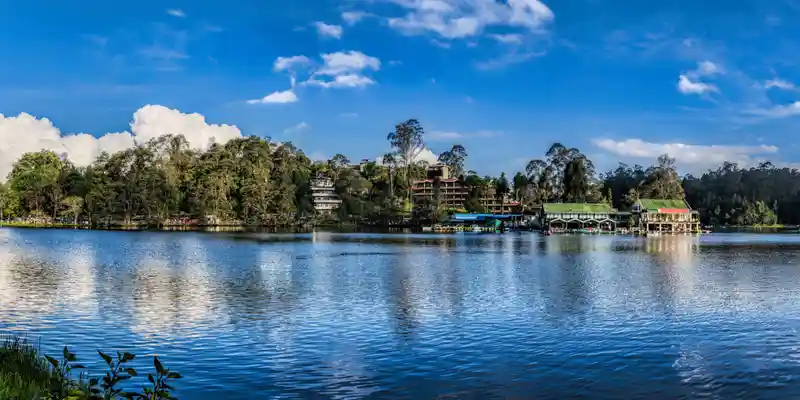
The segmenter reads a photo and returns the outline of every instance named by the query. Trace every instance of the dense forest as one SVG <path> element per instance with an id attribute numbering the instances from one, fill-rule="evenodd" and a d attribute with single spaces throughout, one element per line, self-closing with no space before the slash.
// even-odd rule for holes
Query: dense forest
<path id="1" fill-rule="evenodd" d="M 80 223 L 94 225 L 164 225 L 199 219 L 207 224 L 241 224 L 277 226 L 331 222 L 386 224 L 409 219 L 440 220 L 451 210 L 443 210 L 438 189 L 432 198 L 413 203 L 412 182 L 426 176 L 426 164 L 417 160 L 425 148 L 423 127 L 414 119 L 397 124 L 387 136 L 388 152 L 377 160 L 354 167 L 346 156 L 339 154 L 326 161 L 313 162 L 291 143 L 277 143 L 261 137 L 247 137 L 212 145 L 203 150 L 192 149 L 181 135 L 166 135 L 113 154 L 102 154 L 89 166 L 74 166 L 67 158 L 47 150 L 22 155 L 0 189 L 0 220 L 19 219 L 37 222 Z M 465 168 L 468 152 L 458 143 L 437 157 L 469 189 L 464 211 L 484 212 L 480 199 L 488 195 L 505 196 L 522 202 L 523 210 L 533 210 L 543 202 L 606 202 L 623 211 L 639 198 L 684 199 L 701 212 L 701 220 L 706 224 L 741 225 L 800 223 L 800 172 L 766 163 L 745 170 L 729 162 L 699 177 L 679 175 L 673 158 L 663 154 L 652 167 L 620 165 L 611 171 L 598 174 L 591 160 L 578 150 L 555 142 L 541 158 L 529 161 L 524 171 L 518 172 L 509 180 L 504 173 L 497 177 L 482 176 Z M 311 192 L 311 179 L 320 173 L 332 179 L 343 205 L 332 215 L 315 214 Z"/>

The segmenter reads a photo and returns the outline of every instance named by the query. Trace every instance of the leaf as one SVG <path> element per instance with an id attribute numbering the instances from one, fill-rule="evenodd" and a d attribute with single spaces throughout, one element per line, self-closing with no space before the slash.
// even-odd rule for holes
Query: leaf
<path id="1" fill-rule="evenodd" d="M 131 378 L 133 376 L 127 375 L 123 375 L 118 377 L 119 380 L 126 380 Z"/>
<path id="2" fill-rule="evenodd" d="M 155 381 L 152 375 L 153 374 L 148 374 L 148 379 L 151 383 L 155 384 Z"/>
<path id="3" fill-rule="evenodd" d="M 91 387 L 90 392 L 96 394 L 101 392 L 101 390 L 97 388 L 92 388 Z"/>
<path id="4" fill-rule="evenodd" d="M 167 378 L 172 379 L 179 379 L 183 377 L 177 372 L 170 372 L 167 374 Z"/>
<path id="5" fill-rule="evenodd" d="M 112 362 L 112 357 L 109 356 L 98 350 L 99 355 L 103 358 L 106 363 L 110 366 Z"/>
<path id="6" fill-rule="evenodd" d="M 59 361 L 49 356 L 45 355 L 46 360 L 56 369 L 60 368 L 59 367 Z"/>
<path id="7" fill-rule="evenodd" d="M 135 369 L 131 368 L 127 368 L 126 371 L 128 374 L 134 377 L 138 376 L 137 375 L 137 371 Z"/>
<path id="8" fill-rule="evenodd" d="M 154 356 L 154 365 L 156 369 L 157 373 L 162 374 L 164 371 L 163 365 L 161 363 L 156 356 L 155 358 Z"/>
<path id="9" fill-rule="evenodd" d="M 64 346 L 63 351 L 63 356 L 66 360 L 67 359 L 69 354 L 68 347 L 66 346 Z"/>
<path id="10" fill-rule="evenodd" d="M 89 381 L 89 386 L 94 386 L 98 384 L 98 378 L 90 378 Z"/>
<path id="11" fill-rule="evenodd" d="M 175 389 L 166 383 L 163 383 L 162 386 L 165 389 L 169 390 L 173 390 Z"/>
<path id="12" fill-rule="evenodd" d="M 79 364 L 74 364 L 76 365 L 70 365 L 70 368 L 73 369 L 83 369 L 87 368 L 83 365 Z"/>
<path id="13" fill-rule="evenodd" d="M 123 353 L 122 360 L 124 362 L 126 362 L 134 360 L 135 356 L 134 354 L 128 352 L 124 352 L 126 353 Z"/>

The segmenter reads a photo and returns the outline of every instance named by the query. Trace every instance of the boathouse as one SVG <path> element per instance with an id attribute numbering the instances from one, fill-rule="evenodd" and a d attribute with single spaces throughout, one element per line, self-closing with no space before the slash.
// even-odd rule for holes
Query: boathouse
<path id="1" fill-rule="evenodd" d="M 700 232 L 700 227 L 699 214 L 696 210 L 692 210 L 685 200 L 641 199 L 639 199 L 632 207 L 632 213 L 638 216 L 638 228 L 642 231 L 646 232 L 673 233 L 695 233 Z"/>
<path id="2" fill-rule="evenodd" d="M 608 204 L 598 203 L 545 203 L 542 207 L 540 221 L 543 227 L 548 228 L 554 231 L 560 231 L 576 229 L 594 229 L 612 231 L 616 229 L 616 222 L 613 217 L 617 210 Z"/>

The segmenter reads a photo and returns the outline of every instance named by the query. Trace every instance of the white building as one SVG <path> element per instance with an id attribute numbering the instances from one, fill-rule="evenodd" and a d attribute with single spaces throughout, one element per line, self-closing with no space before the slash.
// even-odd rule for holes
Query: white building
<path id="1" fill-rule="evenodd" d="M 315 209 L 318 212 L 331 212 L 339 208 L 341 204 L 341 200 L 335 191 L 334 182 L 329 178 L 319 173 L 315 178 L 311 180 L 311 185 L 312 197 Z"/>

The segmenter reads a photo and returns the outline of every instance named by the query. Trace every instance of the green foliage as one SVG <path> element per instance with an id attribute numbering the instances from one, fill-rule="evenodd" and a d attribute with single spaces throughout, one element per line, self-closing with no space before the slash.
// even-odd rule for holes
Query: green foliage
<path id="1" fill-rule="evenodd" d="M 464 164 L 465 160 L 468 155 L 465 149 L 462 145 L 457 144 L 452 146 L 451 150 L 441 153 L 438 158 L 438 162 L 449 167 L 452 177 L 461 177 L 464 173 Z"/>
<path id="2" fill-rule="evenodd" d="M 54 215 L 56 206 L 60 197 L 61 189 L 59 185 L 59 179 L 64 162 L 52 151 L 43 150 L 35 153 L 26 153 L 15 163 L 11 172 L 8 177 L 8 186 L 16 192 L 19 198 L 22 212 L 30 213 L 36 211 L 47 214 Z"/>
<path id="3" fill-rule="evenodd" d="M 85 367 L 77 363 L 77 356 L 65 346 L 59 359 L 47 355 L 41 356 L 38 350 L 21 339 L 7 339 L 0 349 L 0 399 L 94 400 L 107 399 L 145 399 L 150 400 L 175 399 L 171 393 L 174 389 L 171 384 L 175 379 L 180 379 L 181 375 L 164 367 L 158 358 L 154 356 L 153 363 L 155 373 L 148 374 L 147 378 L 151 386 L 143 388 L 141 392 L 124 390 L 119 386 L 130 379 L 138 376 L 138 371 L 126 365 L 135 359 L 135 355 L 125 352 L 117 352 L 115 358 L 99 351 L 97 352 L 107 365 L 107 371 L 104 376 L 87 378 L 83 373 L 75 377 L 75 371 L 83 371 Z"/>
<path id="4" fill-rule="evenodd" d="M 747 168 L 741 168 L 735 163 L 726 162 L 715 170 L 711 170 L 699 176 L 688 175 L 683 180 L 687 199 L 692 206 L 700 212 L 701 221 L 708 224 L 729 225 L 773 225 L 778 222 L 786 224 L 800 224 L 800 170 L 788 167 L 777 167 L 768 162 Z M 770 224 L 763 222 L 773 220 L 768 210 L 775 215 L 775 223 Z"/>

